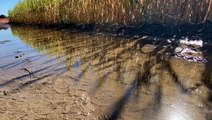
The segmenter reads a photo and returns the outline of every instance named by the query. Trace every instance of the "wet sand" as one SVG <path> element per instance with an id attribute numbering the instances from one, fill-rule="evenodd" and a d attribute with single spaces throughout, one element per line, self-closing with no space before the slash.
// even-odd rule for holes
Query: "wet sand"
<path id="1" fill-rule="evenodd" d="M 95 120 L 110 119 L 115 120 L 117 119 L 124 120 L 212 120 L 211 85 L 211 56 L 207 57 L 209 63 L 193 62 L 169 56 L 170 52 L 166 52 L 166 47 L 158 49 L 153 43 L 142 43 L 143 39 L 128 39 L 104 35 L 89 35 L 85 33 L 81 33 L 71 32 L 67 30 L 59 31 L 61 30 L 42 29 L 31 27 L 12 27 L 12 31 L 0 31 L 0 34 L 5 36 L 0 39 L 1 43 L 0 46 L 0 99 L 0 118 L 5 120 L 16 119 L 59 120 L 57 119 L 78 120 Z M 9 42 L 2 42 L 7 40 Z"/>

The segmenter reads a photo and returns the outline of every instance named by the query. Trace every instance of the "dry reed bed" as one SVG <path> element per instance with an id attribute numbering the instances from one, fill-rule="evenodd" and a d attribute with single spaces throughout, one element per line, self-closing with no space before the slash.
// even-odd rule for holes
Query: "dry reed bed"
<path id="1" fill-rule="evenodd" d="M 12 23 L 13 22 L 20 23 L 37 24 L 59 24 L 61 23 L 60 10 L 60 5 L 62 1 L 63 0 L 24 0 L 17 4 L 13 10 L 9 11 L 9 17 Z"/>
<path id="2" fill-rule="evenodd" d="M 17 4 L 15 8 L 9 12 L 9 16 L 12 22 L 34 24 L 50 24 L 73 23 L 85 24 L 90 23 L 119 23 L 121 24 L 136 23 L 144 21 L 154 21 L 166 23 L 173 23 L 174 20 L 176 24 L 177 23 L 182 22 L 197 23 L 204 22 L 207 20 L 212 20 L 212 11 L 211 13 L 212 0 L 203 0 L 199 1 L 193 0 L 140 0 L 25 0 Z"/>

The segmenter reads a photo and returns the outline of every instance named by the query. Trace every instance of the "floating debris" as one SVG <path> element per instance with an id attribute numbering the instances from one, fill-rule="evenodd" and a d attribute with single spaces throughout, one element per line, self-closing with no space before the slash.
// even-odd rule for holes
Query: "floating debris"
<path id="1" fill-rule="evenodd" d="M 16 51 L 15 54 L 18 54 L 14 57 L 16 58 L 20 58 L 24 56 L 25 54 L 21 52 L 23 51 Z"/>
<path id="2" fill-rule="evenodd" d="M 184 37 L 186 38 L 179 39 L 179 46 L 175 48 L 175 53 L 174 53 L 176 58 L 181 58 L 187 60 L 191 62 L 202 62 L 204 63 L 208 61 L 203 57 L 203 51 L 202 53 L 201 49 L 203 46 L 203 41 L 201 40 L 189 40 L 188 37 Z"/>

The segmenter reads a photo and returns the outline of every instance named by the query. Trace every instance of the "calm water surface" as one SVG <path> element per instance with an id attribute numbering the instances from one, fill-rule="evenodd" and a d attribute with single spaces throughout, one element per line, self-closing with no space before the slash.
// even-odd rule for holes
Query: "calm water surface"
<path id="1" fill-rule="evenodd" d="M 99 112 L 105 115 L 102 119 L 147 120 L 212 120 L 212 103 L 211 54 L 203 51 L 197 47 L 192 47 L 197 51 L 189 52 L 184 56 L 176 53 L 180 49 L 187 49 L 186 45 L 181 45 L 173 40 L 162 40 L 146 36 L 139 38 L 127 38 L 115 37 L 104 35 L 96 35 L 65 30 L 42 29 L 34 27 L 18 26 L 13 26 L 12 28 L 0 31 L 0 87 L 11 89 L 18 86 L 14 84 L 14 80 L 22 80 L 31 77 L 22 70 L 26 68 L 32 72 L 35 76 L 40 77 L 44 76 L 52 78 L 64 78 L 68 81 L 73 81 L 90 95 L 93 101 L 92 103 L 98 108 Z M 179 48 L 180 45 L 184 47 Z"/>

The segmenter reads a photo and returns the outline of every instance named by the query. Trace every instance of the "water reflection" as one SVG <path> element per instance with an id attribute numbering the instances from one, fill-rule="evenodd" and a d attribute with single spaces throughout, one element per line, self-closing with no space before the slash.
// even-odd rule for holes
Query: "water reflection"
<path id="1" fill-rule="evenodd" d="M 42 76 L 47 77 L 50 75 L 61 76 L 66 76 L 68 80 L 73 80 L 78 83 L 82 83 L 82 86 L 85 87 L 93 98 L 93 102 L 101 106 L 100 113 L 107 114 L 102 119 L 116 119 L 121 118 L 128 119 L 140 119 L 147 120 L 151 119 L 184 120 L 198 120 L 211 119 L 210 115 L 212 106 L 211 99 L 211 65 L 206 65 L 201 62 L 189 62 L 185 60 L 174 58 L 176 48 L 180 45 L 179 41 L 155 40 L 156 39 L 151 37 L 133 38 L 126 38 L 106 36 L 90 35 L 83 33 L 78 33 L 75 31 L 62 30 L 41 29 L 33 27 L 14 26 L 12 29 L 14 35 L 20 38 L 23 42 L 39 51 L 50 58 L 46 60 L 39 60 L 39 65 L 42 67 L 51 64 L 42 74 Z M 211 58 L 209 54 L 209 55 L 207 64 L 210 64 Z M 1 84 L 1 86 L 7 85 L 8 83 Z M 203 57 L 207 55 L 201 54 Z M 209 108 L 205 106 L 210 106 Z"/>
<path id="2" fill-rule="evenodd" d="M 0 31 L 2 30 L 6 30 L 11 27 L 10 26 L 9 24 L 0 23 Z"/>

